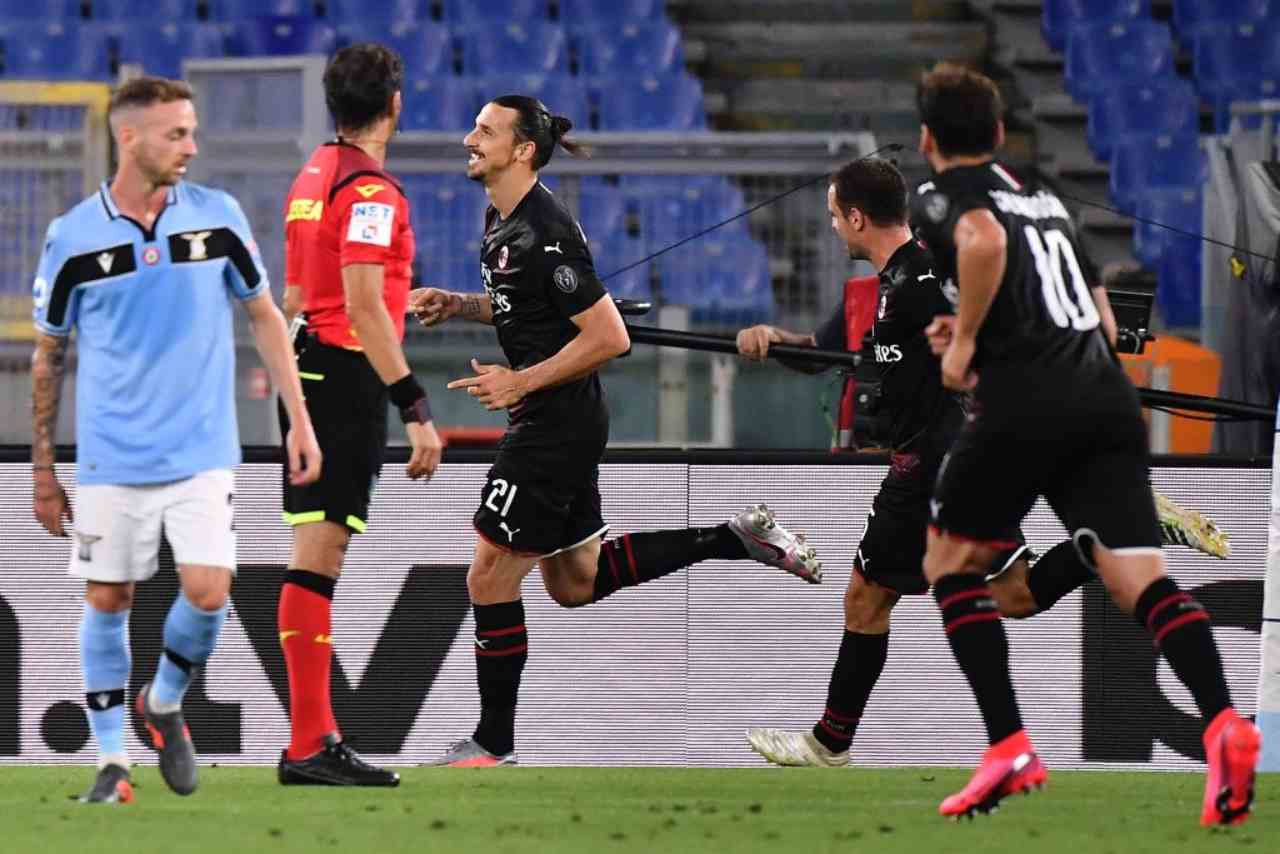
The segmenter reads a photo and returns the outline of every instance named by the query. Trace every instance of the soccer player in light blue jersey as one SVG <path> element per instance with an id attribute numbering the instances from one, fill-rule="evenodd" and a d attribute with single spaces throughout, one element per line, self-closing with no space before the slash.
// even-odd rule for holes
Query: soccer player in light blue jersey
<path id="1" fill-rule="evenodd" d="M 320 473 L 321 455 L 305 406 L 284 319 L 273 303 L 258 250 L 239 204 L 225 192 L 182 181 L 188 163 L 196 154 L 196 114 L 186 83 L 145 77 L 127 83 L 113 95 L 108 114 L 120 157 L 115 179 L 50 224 L 34 287 L 34 318 L 38 334 L 32 365 L 34 510 L 39 522 L 54 536 L 75 535 L 69 571 L 87 583 L 79 641 L 89 719 L 99 754 L 97 778 L 81 801 L 115 803 L 133 799 L 125 737 L 124 696 L 130 669 L 128 622 L 135 583 L 155 575 L 162 529 L 172 547 L 182 586 L 164 624 L 164 650 L 154 676 L 135 697 L 168 786 L 180 795 L 191 794 L 198 784 L 194 747 L 180 707 L 185 690 L 213 650 L 224 620 L 235 561 L 232 469 L 241 461 L 234 390 L 233 306 L 240 303 L 249 314 L 257 347 L 288 411 L 292 427 L 286 441 L 292 482 L 313 483 Z M 54 437 L 68 338 L 75 329 L 78 352 L 76 395 L 77 489 L 74 522 L 66 494 L 56 478 Z"/>

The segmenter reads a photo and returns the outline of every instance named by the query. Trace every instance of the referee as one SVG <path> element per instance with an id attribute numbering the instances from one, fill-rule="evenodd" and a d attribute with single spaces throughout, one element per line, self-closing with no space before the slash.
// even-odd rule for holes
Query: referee
<path id="1" fill-rule="evenodd" d="M 337 130 L 336 139 L 318 148 L 297 175 L 286 202 L 286 313 L 304 309 L 307 335 L 299 338 L 298 368 L 304 384 L 307 404 L 328 463 L 319 482 L 303 487 L 284 485 L 285 521 L 294 527 L 293 550 L 279 599 L 278 626 L 289 678 L 292 739 L 277 766 L 281 784 L 398 786 L 398 775 L 366 764 L 342 739 L 330 703 L 331 602 L 351 533 L 365 531 L 369 505 L 385 455 L 388 401 L 398 409 L 413 450 L 406 472 L 411 479 L 430 478 L 440 461 L 442 444 L 433 425 L 425 392 L 411 373 L 401 347 L 415 245 L 407 201 L 399 184 L 384 169 L 388 143 L 401 113 L 402 59 L 383 45 L 363 43 L 344 48 L 331 59 L 323 75 L 326 101 Z M 282 409 L 282 425 L 290 419 Z"/>
<path id="2" fill-rule="evenodd" d="M 289 481 L 297 486 L 316 481 L 322 460 L 303 400 L 284 321 L 273 303 L 258 250 L 239 205 L 227 193 L 183 181 L 188 162 L 197 154 L 192 92 L 183 82 L 143 76 L 122 86 L 110 99 L 109 120 L 120 158 L 115 178 L 50 224 L 32 293 L 37 346 L 32 360 L 34 511 L 43 528 L 57 536 L 75 535 L 69 571 L 86 582 L 85 603 L 78 634 L 89 725 L 98 749 L 98 773 L 82 803 L 122 803 L 132 799 L 123 702 L 130 672 L 129 615 L 136 583 L 155 575 L 162 530 L 174 553 L 182 587 L 164 623 L 164 650 L 154 676 L 138 693 L 135 707 L 146 723 L 166 784 L 178 794 L 190 795 L 197 786 L 196 758 L 180 703 L 194 675 L 212 652 L 225 618 L 237 547 L 232 515 L 233 467 L 241 461 L 234 392 L 235 354 L 232 315 L 236 303 L 249 313 L 256 345 L 295 427 L 287 435 Z M 75 329 L 78 349 L 76 400 L 77 484 L 73 531 L 70 504 L 54 472 L 56 424 L 69 337 Z"/>

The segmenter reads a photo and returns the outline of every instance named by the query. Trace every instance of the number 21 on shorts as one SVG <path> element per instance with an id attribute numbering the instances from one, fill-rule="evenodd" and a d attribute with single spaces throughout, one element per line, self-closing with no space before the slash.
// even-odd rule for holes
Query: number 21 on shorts
<path id="1" fill-rule="evenodd" d="M 505 478 L 495 478 L 489 483 L 492 487 L 484 505 L 502 518 L 506 518 L 516 495 L 518 488 L 517 484 L 509 483 Z M 498 502 L 502 502 L 501 507 L 498 506 Z"/>

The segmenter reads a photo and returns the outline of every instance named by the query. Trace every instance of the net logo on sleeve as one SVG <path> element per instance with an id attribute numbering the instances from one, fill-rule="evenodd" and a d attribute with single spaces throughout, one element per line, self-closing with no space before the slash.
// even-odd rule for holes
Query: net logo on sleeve
<path id="1" fill-rule="evenodd" d="M 347 237 L 348 241 L 388 247 L 391 243 L 395 211 L 394 206 L 378 203 L 361 203 L 353 205 Z"/>

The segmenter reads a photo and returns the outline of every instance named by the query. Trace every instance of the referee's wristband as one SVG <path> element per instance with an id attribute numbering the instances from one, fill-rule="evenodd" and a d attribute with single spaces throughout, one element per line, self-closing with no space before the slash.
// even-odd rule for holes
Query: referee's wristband
<path id="1" fill-rule="evenodd" d="M 411 373 L 387 387 L 390 400 L 399 411 L 402 423 L 428 423 L 432 418 L 426 393 Z"/>

